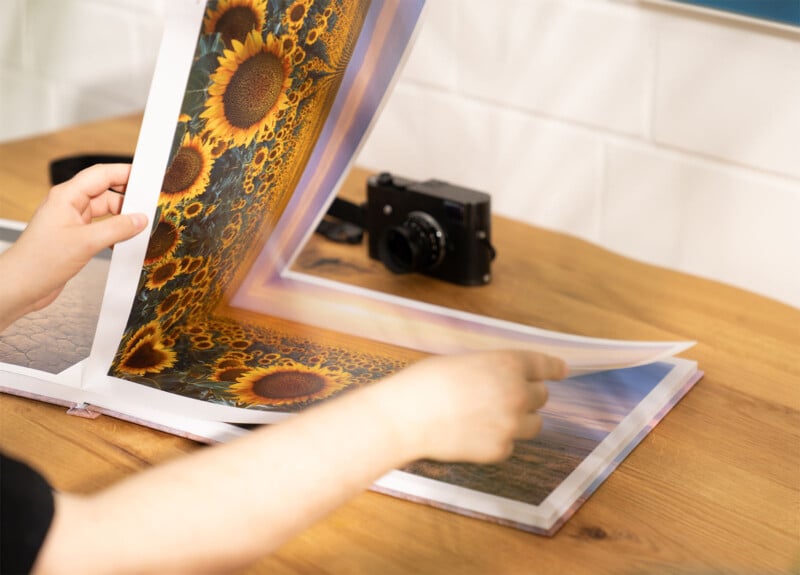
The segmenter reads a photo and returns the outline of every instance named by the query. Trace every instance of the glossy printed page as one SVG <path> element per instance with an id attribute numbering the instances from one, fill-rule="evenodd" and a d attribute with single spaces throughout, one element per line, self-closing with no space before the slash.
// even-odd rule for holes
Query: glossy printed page
<path id="1" fill-rule="evenodd" d="M 322 171 L 320 157 L 352 158 L 355 142 L 329 137 L 330 128 L 355 114 L 371 119 L 387 86 L 361 97 L 376 67 L 391 79 L 399 64 L 422 9 L 422 2 L 375 0 L 207 2 L 201 9 L 186 1 L 168 24 L 142 128 L 125 208 L 154 214 L 149 240 L 128 243 L 115 254 L 110 277 L 117 290 L 107 290 L 95 348 L 87 367 L 86 386 L 132 402 L 152 401 L 143 389 L 168 391 L 156 400 L 168 410 L 229 421 L 267 421 L 385 376 L 425 353 L 335 333 L 230 307 L 227 302 L 266 241 L 278 233 L 287 212 L 304 208 L 308 178 Z M 172 130 L 167 134 L 163 121 L 171 115 Z"/>

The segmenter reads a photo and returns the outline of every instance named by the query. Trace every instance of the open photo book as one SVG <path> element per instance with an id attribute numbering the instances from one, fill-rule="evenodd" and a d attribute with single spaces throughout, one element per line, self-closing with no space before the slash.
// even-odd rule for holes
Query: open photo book
<path id="1" fill-rule="evenodd" d="M 1 391 L 65 405 L 78 415 L 106 414 L 206 442 L 228 441 L 249 432 L 253 425 L 275 424 L 310 406 L 374 382 L 427 355 L 509 348 L 528 348 L 564 358 L 571 370 L 567 380 L 551 383 L 542 432 L 533 440 L 518 442 L 510 460 L 496 465 L 447 464 L 423 460 L 387 474 L 372 486 L 378 491 L 541 534 L 553 534 L 702 376 L 695 361 L 674 357 L 693 343 L 611 340 L 564 334 L 381 293 L 299 272 L 292 264 L 324 216 L 391 88 L 423 14 L 424 0 L 174 0 L 168 4 L 164 35 L 141 128 L 123 210 L 150 214 L 151 230 L 93 259 L 50 307 L 21 319 L 0 336 Z M 0 233 L 0 250 L 10 245 L 23 227 L 7 221 Z"/>

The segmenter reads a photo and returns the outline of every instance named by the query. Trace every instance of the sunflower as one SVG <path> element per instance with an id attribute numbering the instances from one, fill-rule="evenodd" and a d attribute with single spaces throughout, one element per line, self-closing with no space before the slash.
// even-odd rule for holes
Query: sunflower
<path id="1" fill-rule="evenodd" d="M 179 262 L 174 260 L 168 260 L 151 270 L 147 277 L 146 286 L 147 288 L 152 290 L 161 288 L 179 272 Z"/>
<path id="2" fill-rule="evenodd" d="M 276 365 L 254 368 L 238 377 L 235 384 L 230 386 L 229 391 L 234 394 L 239 402 L 246 405 L 286 406 L 324 399 L 346 388 L 350 383 L 350 374 L 340 370 L 319 366 L 307 366 L 290 360 Z"/>
<path id="3" fill-rule="evenodd" d="M 192 273 L 198 270 L 202 266 L 204 262 L 204 258 L 200 257 L 184 256 L 180 261 L 180 273 Z"/>
<path id="4" fill-rule="evenodd" d="M 267 158 L 269 151 L 267 147 L 262 145 L 258 149 L 254 155 L 252 161 L 250 165 L 251 169 L 260 170 L 263 166 Z"/>
<path id="5" fill-rule="evenodd" d="M 166 345 L 160 326 L 152 322 L 142 327 L 132 336 L 122 352 L 116 368 L 123 373 L 142 376 L 148 373 L 157 373 L 174 365 L 177 357 L 175 351 Z"/>
<path id="6" fill-rule="evenodd" d="M 207 188 L 214 159 L 210 150 L 197 135 L 193 137 L 187 133 L 166 171 L 162 185 L 160 201 L 164 204 L 171 205 L 180 201 L 197 197 Z"/>
<path id="7" fill-rule="evenodd" d="M 213 137 L 206 140 L 208 147 L 211 153 L 212 157 L 217 158 L 221 156 L 227 149 L 227 143 L 226 141 L 216 137 Z"/>
<path id="8" fill-rule="evenodd" d="M 219 367 L 212 376 L 215 381 L 222 382 L 228 382 L 232 383 L 237 381 L 238 378 L 250 371 L 249 367 L 242 365 L 237 366 Z"/>
<path id="9" fill-rule="evenodd" d="M 266 20 L 267 0 L 220 0 L 215 10 L 208 10 L 204 19 L 204 33 L 209 34 L 218 33 L 226 46 L 231 48 L 233 40 L 244 42 L 248 34 L 254 31 L 260 32 L 264 27 Z"/>
<path id="10" fill-rule="evenodd" d="M 247 339 L 238 339 L 230 342 L 230 347 L 235 350 L 244 350 L 251 346 L 251 342 Z"/>
<path id="11" fill-rule="evenodd" d="M 302 63 L 306 56 L 306 52 L 300 47 L 296 48 L 291 57 L 293 64 L 298 65 Z"/>
<path id="12" fill-rule="evenodd" d="M 162 218 L 152 231 L 145 256 L 145 264 L 150 264 L 169 256 L 174 252 L 178 245 L 180 238 L 180 230 L 171 222 Z"/>
<path id="13" fill-rule="evenodd" d="M 237 225 L 234 223 L 229 223 L 223 230 L 221 236 L 221 242 L 222 246 L 226 248 L 230 246 L 238 236 L 241 229 L 241 225 Z"/>
<path id="14" fill-rule="evenodd" d="M 317 41 L 324 31 L 324 27 L 318 26 L 308 31 L 304 42 L 308 45 L 313 45 Z"/>
<path id="15" fill-rule="evenodd" d="M 286 11 L 284 15 L 284 24 L 291 30 L 297 30 L 303 25 L 313 2 L 313 0 L 295 0 Z"/>
<path id="16" fill-rule="evenodd" d="M 201 117 L 207 119 L 207 127 L 215 136 L 232 141 L 234 146 L 247 145 L 261 134 L 273 129 L 276 121 L 275 114 L 289 105 L 287 94 L 291 86 L 290 72 L 292 68 L 291 59 L 284 54 L 281 43 L 271 33 L 265 41 L 259 33 L 255 32 L 248 35 L 244 43 L 234 40 L 232 49 L 224 51 L 224 56 L 219 58 L 219 66 L 211 76 L 212 83 L 208 89 L 209 97 Z"/>
<path id="17" fill-rule="evenodd" d="M 282 48 L 284 54 L 289 55 L 293 51 L 297 44 L 297 40 L 295 35 L 289 34 L 284 35 L 280 36 L 280 40 Z"/>
<path id="18" fill-rule="evenodd" d="M 193 218 L 201 212 L 203 208 L 203 204 L 199 201 L 195 201 L 186 206 L 183 211 L 183 216 L 188 219 Z"/>
<path id="19" fill-rule="evenodd" d="M 163 316 L 169 313 L 176 305 L 181 300 L 183 289 L 179 289 L 170 292 L 157 306 L 157 311 L 160 316 Z"/>

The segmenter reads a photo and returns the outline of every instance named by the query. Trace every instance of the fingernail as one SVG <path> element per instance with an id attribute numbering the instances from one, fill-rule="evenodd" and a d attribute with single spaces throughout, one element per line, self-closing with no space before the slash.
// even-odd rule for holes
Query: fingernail
<path id="1" fill-rule="evenodd" d="M 134 213 L 129 215 L 130 219 L 134 225 L 136 229 L 142 229 L 146 226 L 147 222 L 147 217 L 143 214 L 138 213 Z"/>

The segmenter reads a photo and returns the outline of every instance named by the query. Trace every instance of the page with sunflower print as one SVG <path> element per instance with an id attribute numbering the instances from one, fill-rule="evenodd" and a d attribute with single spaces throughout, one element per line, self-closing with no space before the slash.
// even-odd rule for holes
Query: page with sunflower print
<path id="1" fill-rule="evenodd" d="M 356 386 L 368 384 L 427 354 L 523 345 L 566 358 L 575 374 L 647 363 L 683 350 L 689 343 L 610 341 L 557 333 L 324 282 L 290 272 L 289 263 L 323 215 L 391 85 L 424 7 L 422 0 L 186 0 L 173 6 L 173 21 L 167 28 L 137 148 L 124 209 L 152 213 L 150 234 L 119 246 L 115 251 L 93 348 L 84 373 L 84 387 L 108 395 L 108 401 L 158 405 L 166 412 L 216 421 L 251 423 L 271 422 Z"/>
<path id="2" fill-rule="evenodd" d="M 355 386 L 364 385 L 398 369 L 428 352 L 373 341 L 227 305 L 268 239 L 277 234 L 285 215 L 296 210 L 291 201 L 305 196 L 303 179 L 317 168 L 319 153 L 335 148 L 336 159 L 351 160 L 358 142 L 351 137 L 343 142 L 330 136 L 331 125 L 356 119 L 360 127 L 372 118 L 404 55 L 423 8 L 422 0 L 213 0 L 206 2 L 187 0 L 169 7 L 171 11 L 142 125 L 124 209 L 152 214 L 150 236 L 135 239 L 115 249 L 93 349 L 84 371 L 84 388 L 107 395 L 103 403 L 121 412 L 126 405 L 158 405 L 162 411 L 195 418 L 252 423 L 271 422 Z"/>

